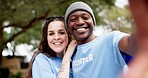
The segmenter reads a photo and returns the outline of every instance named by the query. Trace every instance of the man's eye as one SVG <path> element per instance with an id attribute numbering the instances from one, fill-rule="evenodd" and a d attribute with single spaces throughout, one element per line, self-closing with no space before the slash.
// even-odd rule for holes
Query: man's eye
<path id="1" fill-rule="evenodd" d="M 71 17 L 70 20 L 71 22 L 75 22 L 76 21 L 76 17 Z"/>
<path id="2" fill-rule="evenodd" d="M 89 18 L 90 17 L 85 17 L 87 16 L 83 17 L 84 20 L 88 20 Z"/>
<path id="3" fill-rule="evenodd" d="M 71 22 L 75 22 L 75 19 L 70 19 Z"/>

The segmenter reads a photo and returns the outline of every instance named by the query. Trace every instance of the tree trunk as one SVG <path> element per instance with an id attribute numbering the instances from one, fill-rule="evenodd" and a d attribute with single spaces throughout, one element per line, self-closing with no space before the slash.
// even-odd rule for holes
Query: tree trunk
<path id="1" fill-rule="evenodd" d="M 2 57 L 3 45 L 4 41 L 3 43 L 3 32 L 2 25 L 2 21 L 0 21 L 0 65 L 1 67 Z"/>
<path id="2" fill-rule="evenodd" d="M 1 67 L 2 59 L 2 55 L 3 47 L 2 50 L 0 46 L 0 48 L 0 65 Z"/>

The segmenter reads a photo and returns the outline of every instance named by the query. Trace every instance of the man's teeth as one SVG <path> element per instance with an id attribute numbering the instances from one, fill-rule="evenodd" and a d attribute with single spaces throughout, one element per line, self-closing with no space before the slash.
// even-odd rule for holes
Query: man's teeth
<path id="1" fill-rule="evenodd" d="M 80 29 L 76 29 L 79 31 L 85 30 L 87 28 L 78 28 Z"/>

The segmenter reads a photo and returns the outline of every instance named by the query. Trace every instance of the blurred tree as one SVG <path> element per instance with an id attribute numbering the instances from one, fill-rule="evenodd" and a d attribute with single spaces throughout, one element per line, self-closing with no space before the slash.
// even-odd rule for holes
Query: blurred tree
<path id="1" fill-rule="evenodd" d="M 111 7 L 110 9 L 106 9 L 104 10 L 100 13 L 102 18 L 103 18 L 103 19 L 105 23 L 104 25 L 106 25 L 108 29 L 111 29 L 111 31 L 116 30 L 123 31 L 121 32 L 131 33 L 132 29 L 132 25 L 133 27 L 134 25 L 132 18 L 130 14 L 130 12 L 128 8 L 128 7 L 123 8 L 115 7 Z"/>
<path id="2" fill-rule="evenodd" d="M 64 15 L 65 12 L 67 8 L 71 3 L 77 1 L 81 1 L 79 0 L 0 0 L 0 63 L 1 65 L 2 57 L 2 52 L 5 48 L 9 48 L 5 45 L 10 42 L 11 44 L 12 40 L 15 44 L 14 46 L 18 44 L 25 43 L 33 45 L 36 49 L 39 39 L 40 41 L 41 36 L 41 32 L 42 26 L 45 21 L 45 17 L 46 18 L 49 16 L 57 16 Z M 115 4 L 114 6 L 115 0 L 80 0 L 89 4 L 93 9 L 96 17 L 97 23 L 99 25 L 108 25 L 110 21 L 111 22 L 116 24 L 121 23 L 116 19 L 116 21 L 112 21 L 115 15 L 116 16 L 117 15 L 116 13 L 119 12 L 119 9 L 116 9 L 116 12 L 112 12 L 113 9 L 114 11 L 113 6 L 115 9 Z M 99 14 L 103 12 L 105 12 L 103 16 Z M 120 15 L 121 15 L 123 11 L 120 13 L 117 14 Z M 112 13 L 114 13 L 115 14 L 110 15 L 108 15 Z M 124 20 L 127 20 L 125 16 Z M 108 21 L 104 21 L 108 19 L 110 20 Z M 9 29 L 9 32 L 5 31 Z M 111 17 L 112 19 L 110 19 Z"/>

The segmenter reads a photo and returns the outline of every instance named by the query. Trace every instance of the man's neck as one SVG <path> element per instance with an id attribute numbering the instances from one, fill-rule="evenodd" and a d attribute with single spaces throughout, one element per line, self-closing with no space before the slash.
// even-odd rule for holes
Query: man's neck
<path id="1" fill-rule="evenodd" d="M 95 39 L 97 37 L 93 34 L 85 40 L 82 40 L 78 41 L 79 46 L 80 44 L 84 44 L 89 42 Z"/>

